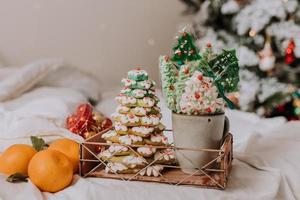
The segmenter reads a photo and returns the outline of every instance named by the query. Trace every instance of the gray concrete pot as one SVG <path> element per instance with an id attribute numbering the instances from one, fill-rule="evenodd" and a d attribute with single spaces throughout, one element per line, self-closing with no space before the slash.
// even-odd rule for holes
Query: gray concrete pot
<path id="1" fill-rule="evenodd" d="M 172 113 L 172 120 L 174 136 L 174 142 L 177 147 L 194 148 L 219 149 L 222 141 L 223 135 L 228 132 L 229 128 L 229 122 L 227 117 L 223 113 L 219 114 L 209 115 L 193 116 L 181 114 Z M 194 173 L 197 168 L 201 168 L 207 163 L 218 155 L 215 153 L 210 153 L 198 151 L 182 150 L 176 150 L 176 156 L 182 171 L 189 174 Z"/>

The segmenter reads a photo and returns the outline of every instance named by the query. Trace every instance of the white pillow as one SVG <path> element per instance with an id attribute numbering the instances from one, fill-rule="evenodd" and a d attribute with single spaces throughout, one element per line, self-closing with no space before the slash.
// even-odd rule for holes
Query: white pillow
<path id="1" fill-rule="evenodd" d="M 38 84 L 38 86 L 42 86 L 61 87 L 70 88 L 76 90 L 80 92 L 90 99 L 95 101 L 99 101 L 100 97 L 100 84 L 98 79 L 96 78 L 91 74 L 86 73 L 78 69 L 64 65 L 64 66 L 52 72 L 42 80 Z"/>
<path id="2" fill-rule="evenodd" d="M 7 77 L 2 79 L 0 83 L 0 101 L 6 101 L 14 98 L 18 96 L 32 88 L 35 84 L 41 80 L 51 72 L 62 66 L 62 61 L 60 60 L 53 59 L 50 59 L 46 60 L 40 60 L 27 65 L 17 70 L 12 74 Z"/>

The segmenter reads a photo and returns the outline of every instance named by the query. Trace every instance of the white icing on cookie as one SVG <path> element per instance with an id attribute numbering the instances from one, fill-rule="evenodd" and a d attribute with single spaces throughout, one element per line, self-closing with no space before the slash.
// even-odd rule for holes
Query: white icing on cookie
<path id="1" fill-rule="evenodd" d="M 123 135 L 125 136 L 121 136 L 120 135 L 119 140 L 122 144 L 130 145 L 137 142 L 141 142 L 143 141 L 142 137 L 133 135 Z"/>
<path id="2" fill-rule="evenodd" d="M 111 130 L 105 133 L 101 136 L 104 140 L 105 139 L 112 137 L 117 136 L 117 133 L 113 130 Z"/>
<path id="3" fill-rule="evenodd" d="M 121 122 L 124 123 L 130 123 L 135 124 L 133 123 L 138 123 L 140 119 L 138 119 L 140 118 L 134 115 L 130 114 L 128 115 L 123 115 L 121 118 Z"/>
<path id="4" fill-rule="evenodd" d="M 205 114 L 210 113 L 223 112 L 224 108 L 224 102 L 222 98 L 218 98 L 218 91 L 217 87 L 213 83 L 212 78 L 208 77 L 204 77 L 202 73 L 197 70 L 188 81 L 186 81 L 185 89 L 181 99 L 179 103 L 180 107 L 182 113 L 191 114 Z"/>
<path id="5" fill-rule="evenodd" d="M 117 123 L 117 121 L 114 126 L 116 131 L 124 131 L 124 132 L 128 131 L 128 127 L 124 125 L 120 124 L 122 123 Z"/>
<path id="6" fill-rule="evenodd" d="M 104 151 L 99 153 L 98 156 L 99 158 L 103 158 L 107 159 L 112 157 L 113 156 L 112 153 L 107 150 Z"/>
<path id="7" fill-rule="evenodd" d="M 129 151 L 129 148 L 125 146 L 119 145 L 111 145 L 108 149 L 109 152 L 112 153 L 126 152 Z"/>
<path id="8" fill-rule="evenodd" d="M 152 98 L 148 97 L 144 97 L 142 100 L 143 104 L 144 104 L 148 107 L 153 107 L 155 104 L 155 100 Z"/>
<path id="9" fill-rule="evenodd" d="M 147 156 L 151 155 L 156 152 L 156 148 L 150 147 L 139 147 L 136 149 L 138 150 L 136 151 L 142 155 L 149 155 Z"/>
<path id="10" fill-rule="evenodd" d="M 131 92 L 131 89 L 127 87 L 126 87 L 122 89 L 121 92 L 123 94 L 130 92 Z"/>
<path id="11" fill-rule="evenodd" d="M 154 126 L 159 124 L 160 122 L 160 118 L 154 115 L 149 115 L 151 116 L 147 116 L 141 117 L 141 120 L 142 124 L 147 125 L 149 125 Z"/>
<path id="12" fill-rule="evenodd" d="M 121 94 L 117 96 L 116 99 L 121 105 L 133 105 L 137 103 L 137 99 L 133 97 L 128 96 Z"/>
<path id="13" fill-rule="evenodd" d="M 142 76 L 143 76 L 147 79 L 148 78 L 148 74 L 145 70 L 139 69 L 133 69 L 135 70 L 130 70 L 128 73 L 128 77 L 132 77 L 136 78 Z"/>
<path id="14" fill-rule="evenodd" d="M 159 176 L 161 171 L 163 170 L 163 166 L 159 165 L 151 165 L 153 166 L 148 166 L 147 168 L 142 170 L 139 174 L 142 176 L 152 176 L 157 177 Z"/>
<path id="15" fill-rule="evenodd" d="M 122 79 L 122 84 L 126 87 L 138 89 L 139 87 L 139 89 L 143 89 L 147 90 L 154 86 L 155 86 L 156 83 L 152 80 L 150 80 L 138 81 L 138 82 L 134 80 L 126 78 Z"/>
<path id="16" fill-rule="evenodd" d="M 150 127 L 140 126 L 136 127 L 132 127 L 131 131 L 132 130 L 134 132 L 136 132 L 140 134 L 145 136 L 148 135 L 154 131 L 154 128 Z"/>
<path id="17" fill-rule="evenodd" d="M 139 123 L 140 119 L 140 118 L 132 114 L 124 114 L 116 113 L 112 115 L 113 119 L 116 121 L 117 121 L 122 124 L 128 124 L 128 123 L 132 124 Z"/>
<path id="18" fill-rule="evenodd" d="M 162 143 L 166 144 L 168 143 L 167 138 L 167 137 L 162 134 L 152 134 L 150 137 L 150 141 L 156 143 Z"/>
<path id="19" fill-rule="evenodd" d="M 128 135 L 123 135 L 125 136 L 120 136 L 119 139 L 119 141 L 123 144 L 131 145 L 132 144 L 132 140 L 131 139 Z"/>
<path id="20" fill-rule="evenodd" d="M 121 83 L 122 81 L 122 83 L 125 87 L 129 87 L 136 84 L 136 81 L 131 79 L 125 78 L 123 79 L 122 79 Z"/>
<path id="21" fill-rule="evenodd" d="M 144 141 L 143 140 L 143 138 L 139 136 L 133 135 L 129 135 L 129 136 L 131 139 L 133 143 L 140 142 Z"/>
<path id="22" fill-rule="evenodd" d="M 140 84 L 140 86 L 146 89 L 150 89 L 151 87 L 155 85 L 155 82 L 150 80 L 144 80 L 146 81 L 141 81 L 137 84 Z"/>
<path id="23" fill-rule="evenodd" d="M 160 151 L 155 153 L 154 158 L 155 160 L 166 161 L 174 160 L 175 158 L 174 152 L 170 149 L 165 149 L 167 150 Z"/>
<path id="24" fill-rule="evenodd" d="M 133 167 L 137 165 L 142 165 L 146 163 L 146 161 L 143 157 L 131 156 L 127 156 L 123 158 L 122 163 L 126 165 L 127 166 L 131 165 L 131 167 Z"/>
<path id="25" fill-rule="evenodd" d="M 132 112 L 140 115 L 146 115 L 147 113 L 147 109 L 143 107 L 136 107 L 132 109 Z"/>
<path id="26" fill-rule="evenodd" d="M 107 163 L 105 170 L 106 173 L 111 172 L 112 172 L 116 173 L 121 172 L 128 169 L 124 164 L 120 163 L 114 163 L 111 162 Z"/>
<path id="27" fill-rule="evenodd" d="M 146 91 L 139 89 L 134 89 L 132 92 L 133 96 L 137 98 L 142 98 L 143 97 L 148 93 Z"/>

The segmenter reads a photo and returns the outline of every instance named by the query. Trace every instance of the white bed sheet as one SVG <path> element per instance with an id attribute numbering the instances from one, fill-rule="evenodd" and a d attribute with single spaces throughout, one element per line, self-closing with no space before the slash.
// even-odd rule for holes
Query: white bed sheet
<path id="1" fill-rule="evenodd" d="M 0 199 L 69 199 L 75 200 L 80 199 L 127 199 L 131 200 L 138 199 L 174 199 L 258 199 L 300 199 L 300 158 L 299 154 L 300 146 L 300 122 L 285 123 L 282 118 L 262 119 L 253 114 L 227 110 L 231 123 L 231 129 L 234 136 L 234 157 L 233 166 L 227 189 L 222 191 L 181 186 L 173 186 L 161 184 L 134 182 L 126 182 L 115 180 L 92 178 L 83 179 L 75 175 L 72 185 L 64 190 L 54 194 L 48 193 L 42 193 L 30 182 L 26 183 L 12 184 L 5 181 L 5 176 L 0 175 Z M 5 137 L 0 140 L 2 149 L 8 144 L 27 140 L 23 136 L 18 139 L 19 131 L 25 134 L 45 131 L 58 132 L 65 136 L 75 138 L 68 131 L 60 127 L 66 115 L 73 109 L 76 104 L 87 99 L 81 93 L 68 89 L 40 88 L 32 92 L 28 93 L 29 97 L 23 96 L 18 98 L 29 102 L 23 106 L 18 107 L 15 100 L 1 105 L 1 121 L 3 116 L 8 116 L 9 122 L 20 129 L 10 132 L 11 135 L 3 134 Z M 96 107 L 107 114 L 111 114 L 115 110 L 116 106 L 114 99 L 117 90 L 112 90 L 104 95 L 103 101 Z M 163 103 L 161 103 L 164 116 L 163 120 L 167 126 L 171 127 L 170 113 Z M 55 125 L 49 123 L 49 116 L 56 121 Z M 32 113 L 28 112 L 33 108 L 38 108 Z M 41 92 L 38 99 L 34 94 Z M 24 121 L 18 127 L 18 120 Z M 22 132 L 22 128 L 27 130 Z"/>

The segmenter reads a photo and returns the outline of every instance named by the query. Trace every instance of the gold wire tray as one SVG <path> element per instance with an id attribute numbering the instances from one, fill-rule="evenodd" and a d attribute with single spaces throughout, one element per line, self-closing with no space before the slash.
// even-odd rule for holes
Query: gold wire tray
<path id="1" fill-rule="evenodd" d="M 217 189 L 224 190 L 226 186 L 231 168 L 233 156 L 233 139 L 232 134 L 229 133 L 224 137 L 222 145 L 220 149 L 200 149 L 177 147 L 173 145 L 167 146 L 152 146 L 158 149 L 171 149 L 175 151 L 181 150 L 190 151 L 206 152 L 214 155 L 212 159 L 200 168 L 195 167 L 196 171 L 192 174 L 187 174 L 182 172 L 179 165 L 163 165 L 164 171 L 160 172 L 158 177 L 144 176 L 139 175 L 139 172 L 131 174 L 113 173 L 106 173 L 104 169 L 106 165 L 106 161 L 96 156 L 100 149 L 107 149 L 111 144 L 106 143 L 101 137 L 102 134 L 109 130 L 105 130 L 88 139 L 80 145 L 80 175 L 83 177 L 94 177 L 116 179 L 127 181 L 133 181 L 154 182 L 175 185 L 188 185 L 198 187 Z M 136 147 L 140 147 L 145 145 L 122 145 L 126 146 L 138 155 L 140 155 L 133 149 Z M 147 164 L 142 170 L 154 165 L 159 158 Z"/>

